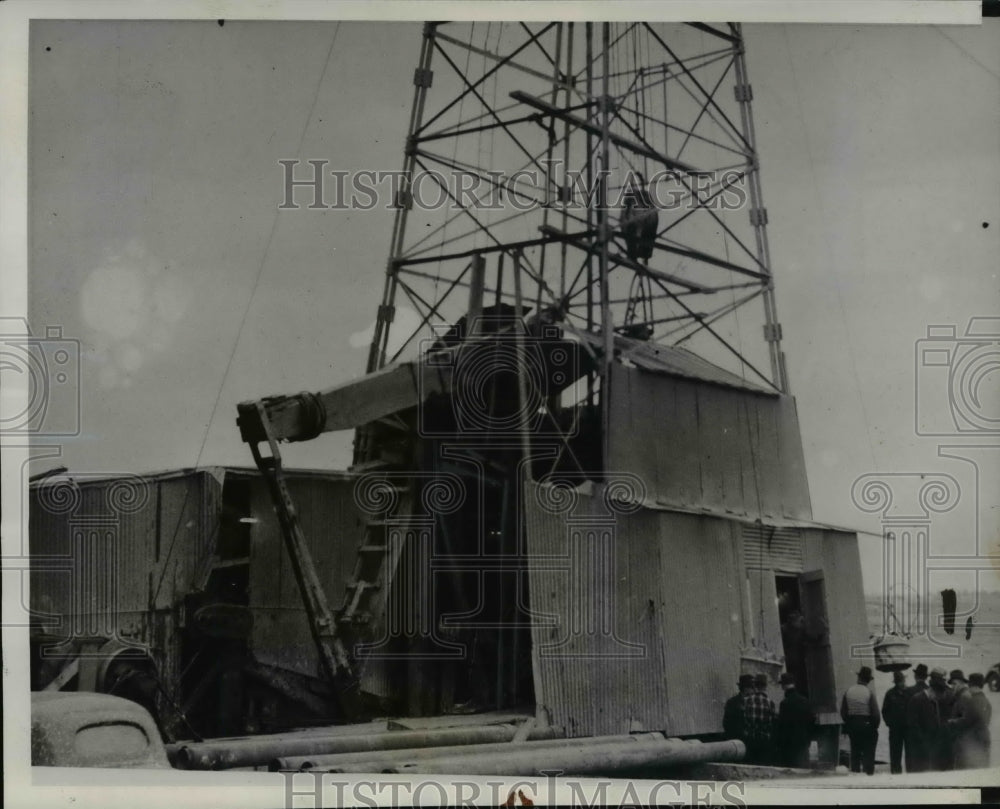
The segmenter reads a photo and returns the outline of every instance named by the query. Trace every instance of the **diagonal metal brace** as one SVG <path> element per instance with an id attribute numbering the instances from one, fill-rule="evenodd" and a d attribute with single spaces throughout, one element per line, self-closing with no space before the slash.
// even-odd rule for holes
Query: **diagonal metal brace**
<path id="1" fill-rule="evenodd" d="M 313 640 L 318 651 L 323 672 L 339 693 L 356 688 L 357 684 L 348 653 L 341 638 L 337 634 L 337 625 L 322 588 L 298 518 L 295 507 L 285 481 L 278 444 L 272 432 L 264 401 L 253 403 L 270 451 L 270 456 L 262 455 L 260 442 L 248 441 L 255 462 L 267 483 L 281 528 L 284 541 L 301 594 Z"/>

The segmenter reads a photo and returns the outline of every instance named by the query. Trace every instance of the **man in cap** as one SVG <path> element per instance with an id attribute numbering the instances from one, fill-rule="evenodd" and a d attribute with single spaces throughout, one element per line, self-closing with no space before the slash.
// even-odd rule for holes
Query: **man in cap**
<path id="1" fill-rule="evenodd" d="M 935 667 L 930 672 L 929 687 L 913 696 L 908 704 L 909 712 L 909 723 L 914 744 L 913 771 L 938 770 L 947 770 L 952 768 L 951 746 L 946 723 L 951 714 L 952 696 L 947 684 L 947 673 L 943 668 Z"/>
<path id="2" fill-rule="evenodd" d="M 905 739 L 904 754 L 905 768 L 907 772 L 919 772 L 926 771 L 929 767 L 929 760 L 919 758 L 920 754 L 920 746 L 916 734 L 911 705 L 912 700 L 915 695 L 922 692 L 928 688 L 927 682 L 928 670 L 927 666 L 921 662 L 914 669 L 915 684 L 906 689 L 905 716 Z"/>
<path id="3" fill-rule="evenodd" d="M 954 670 L 949 674 L 948 685 L 952 691 L 952 699 L 953 705 L 968 691 L 969 685 L 962 670 Z"/>
<path id="4" fill-rule="evenodd" d="M 779 706 L 775 729 L 776 749 L 779 764 L 790 767 L 809 768 L 809 746 L 814 734 L 815 715 L 806 697 L 797 690 L 795 679 L 791 673 L 785 672 L 780 675 L 779 682 L 784 691 L 784 696 Z"/>
<path id="5" fill-rule="evenodd" d="M 894 774 L 903 773 L 903 754 L 905 742 L 907 689 L 905 685 L 905 673 L 901 671 L 893 671 L 893 687 L 886 692 L 883 702 L 881 716 L 889 730 L 890 771 Z"/>
<path id="6" fill-rule="evenodd" d="M 775 710 L 774 702 L 767 695 L 767 675 L 758 673 L 753 680 L 753 690 L 744 698 L 744 738 L 746 746 L 746 762 L 753 764 L 771 764 L 773 758 L 772 739 Z"/>
<path id="7" fill-rule="evenodd" d="M 877 742 L 880 714 L 877 700 L 870 686 L 873 677 L 871 669 L 867 666 L 862 666 L 857 673 L 857 683 L 849 688 L 842 697 L 840 711 L 844 724 L 844 729 L 850 739 L 850 757 L 851 771 L 857 773 L 864 769 L 865 774 L 874 775 L 875 746 Z"/>
<path id="8" fill-rule="evenodd" d="M 738 680 L 738 693 L 726 701 L 724 708 L 723 729 L 727 739 L 737 739 L 744 740 L 744 730 L 743 707 L 745 698 L 753 689 L 753 674 L 741 674 Z"/>
<path id="9" fill-rule="evenodd" d="M 967 690 L 957 699 L 947 726 L 953 737 L 955 769 L 987 768 L 990 764 L 990 754 L 991 740 L 989 727 L 992 713 L 992 708 L 983 690 L 985 679 L 981 673 L 972 673 L 969 677 Z"/>

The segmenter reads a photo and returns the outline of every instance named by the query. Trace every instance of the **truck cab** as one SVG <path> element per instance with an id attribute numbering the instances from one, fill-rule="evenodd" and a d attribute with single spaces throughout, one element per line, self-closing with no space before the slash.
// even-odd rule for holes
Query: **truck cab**
<path id="1" fill-rule="evenodd" d="M 109 694 L 53 691 L 32 693 L 31 732 L 31 762 L 33 766 L 139 768 L 170 769 L 168 759 L 160 733 L 149 712 L 137 703 Z"/>

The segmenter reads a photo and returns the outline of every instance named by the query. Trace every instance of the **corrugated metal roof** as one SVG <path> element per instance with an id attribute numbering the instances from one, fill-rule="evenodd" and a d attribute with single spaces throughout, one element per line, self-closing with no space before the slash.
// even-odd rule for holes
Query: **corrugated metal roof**
<path id="1" fill-rule="evenodd" d="M 776 390 L 747 380 L 712 363 L 685 348 L 641 341 L 616 335 L 614 339 L 614 347 L 618 361 L 624 364 L 630 363 L 641 370 L 677 376 L 764 395 L 775 396 L 779 394 Z M 598 351 L 603 347 L 602 336 L 585 332 L 573 332 Z"/>
<path id="2" fill-rule="evenodd" d="M 73 480 L 79 486 L 105 483 L 126 478 L 138 478 L 148 482 L 176 479 L 197 474 L 210 474 L 221 483 L 224 475 L 235 475 L 241 477 L 260 477 L 260 471 L 255 467 L 208 465 L 204 466 L 131 473 L 79 473 L 75 473 L 71 470 L 31 482 L 29 487 L 33 489 L 55 481 Z M 342 470 L 327 470 L 303 468 L 284 468 L 285 475 L 297 477 L 309 477 L 340 480 L 345 479 L 355 479 L 358 474 Z"/>

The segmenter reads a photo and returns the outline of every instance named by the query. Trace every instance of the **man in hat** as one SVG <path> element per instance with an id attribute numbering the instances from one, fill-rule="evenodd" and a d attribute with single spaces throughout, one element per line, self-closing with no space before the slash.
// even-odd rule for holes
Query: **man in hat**
<path id="1" fill-rule="evenodd" d="M 875 754 L 880 716 L 877 700 L 870 686 L 873 677 L 871 669 L 867 666 L 862 666 L 857 673 L 857 683 L 849 688 L 842 697 L 840 711 L 844 724 L 844 729 L 850 739 L 850 757 L 851 771 L 857 773 L 863 769 L 866 774 L 873 775 Z"/>
<path id="2" fill-rule="evenodd" d="M 954 670 L 949 674 L 948 685 L 952 692 L 952 701 L 953 705 L 968 691 L 969 685 L 962 670 Z"/>
<path id="3" fill-rule="evenodd" d="M 772 737 L 775 714 L 774 702 L 767 696 L 767 675 L 758 673 L 753 680 L 753 690 L 744 698 L 744 738 L 746 746 L 746 762 L 753 764 L 771 764 L 773 759 Z"/>
<path id="4" fill-rule="evenodd" d="M 889 730 L 890 770 L 892 774 L 902 773 L 906 726 L 906 704 L 908 696 L 905 684 L 905 673 L 901 671 L 893 671 L 893 687 L 886 692 L 883 702 L 881 716 Z"/>
<path id="5" fill-rule="evenodd" d="M 723 729 L 727 739 L 736 739 L 745 740 L 743 712 L 744 699 L 753 689 L 753 674 L 741 674 L 738 680 L 738 693 L 726 701 L 724 708 Z"/>
<path id="6" fill-rule="evenodd" d="M 775 729 L 777 759 L 778 763 L 788 767 L 809 768 L 809 746 L 814 734 L 815 715 L 806 697 L 797 690 L 795 679 L 791 673 L 785 672 L 780 675 L 779 683 L 784 691 L 784 696 L 779 706 Z"/>
<path id="7" fill-rule="evenodd" d="M 973 673 L 969 676 L 967 690 L 956 699 L 951 718 L 947 722 L 947 726 L 953 737 L 953 748 L 956 769 L 987 768 L 990 764 L 990 754 L 991 740 L 989 727 L 992 713 L 992 708 L 983 690 L 985 679 L 981 673 Z"/>
<path id="8" fill-rule="evenodd" d="M 952 768 L 951 742 L 945 721 L 950 718 L 953 699 L 947 683 L 947 672 L 942 668 L 936 667 L 931 670 L 928 688 L 914 695 L 908 703 L 909 725 L 914 745 L 913 763 L 914 767 L 913 771 L 938 770 L 947 770 Z"/>
<path id="9" fill-rule="evenodd" d="M 928 670 L 927 666 L 921 662 L 914 669 L 915 684 L 906 689 L 905 716 L 905 739 L 904 754 L 905 768 L 907 772 L 921 772 L 929 769 L 929 760 L 920 757 L 921 753 L 919 741 L 916 737 L 916 733 L 911 705 L 912 700 L 915 695 L 922 692 L 928 688 L 927 682 Z"/>

